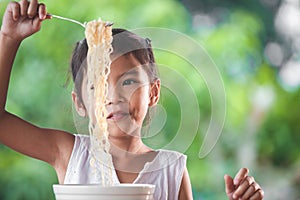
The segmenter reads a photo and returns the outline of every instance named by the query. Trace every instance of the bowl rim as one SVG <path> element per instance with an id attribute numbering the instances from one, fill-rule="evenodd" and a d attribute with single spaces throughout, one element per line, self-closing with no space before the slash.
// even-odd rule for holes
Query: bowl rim
<path id="1" fill-rule="evenodd" d="M 140 187 L 145 187 L 152 188 L 156 186 L 154 184 L 138 183 L 121 183 L 119 184 L 115 184 L 108 186 L 103 186 L 99 184 L 53 184 L 53 187 L 87 187 L 96 188 L 94 187 L 101 188 L 109 188 L 114 187 L 112 188 L 125 187 L 133 188 Z"/>
<path id="2" fill-rule="evenodd" d="M 109 195 L 118 193 L 120 195 L 145 195 L 154 194 L 155 189 L 155 185 L 151 184 L 134 184 L 120 183 L 122 184 L 118 184 L 109 186 L 103 186 L 99 184 L 53 184 L 53 191 L 56 195 L 65 194 L 83 194 L 90 195 L 88 194 L 99 195 Z"/>

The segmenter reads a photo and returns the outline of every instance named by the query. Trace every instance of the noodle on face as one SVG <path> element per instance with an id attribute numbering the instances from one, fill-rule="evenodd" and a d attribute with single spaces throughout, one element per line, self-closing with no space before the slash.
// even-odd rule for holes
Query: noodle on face
<path id="1" fill-rule="evenodd" d="M 108 141 L 107 119 L 106 102 L 108 87 L 107 79 L 110 72 L 110 66 L 111 62 L 110 55 L 112 51 L 112 26 L 106 26 L 106 22 L 104 22 L 99 19 L 87 23 L 86 26 L 85 34 L 88 46 L 87 63 L 87 85 L 88 107 L 90 115 L 89 130 L 91 141 L 91 156 L 92 154 L 91 164 L 94 170 L 100 170 L 102 173 L 102 185 L 110 185 L 113 183 L 112 178 L 112 172 L 113 168 L 112 161 L 109 151 L 110 145 Z M 108 166 L 109 174 L 103 174 L 103 165 Z M 103 177 L 109 177 L 106 179 Z"/>

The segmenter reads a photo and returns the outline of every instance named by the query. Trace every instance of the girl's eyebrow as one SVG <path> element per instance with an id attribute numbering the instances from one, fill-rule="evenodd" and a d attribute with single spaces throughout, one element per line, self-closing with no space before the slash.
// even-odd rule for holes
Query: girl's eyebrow
<path id="1" fill-rule="evenodd" d="M 129 75 L 135 75 L 139 74 L 139 71 L 135 69 L 136 70 L 130 70 L 128 71 L 123 74 L 122 75 L 122 76 Z"/>

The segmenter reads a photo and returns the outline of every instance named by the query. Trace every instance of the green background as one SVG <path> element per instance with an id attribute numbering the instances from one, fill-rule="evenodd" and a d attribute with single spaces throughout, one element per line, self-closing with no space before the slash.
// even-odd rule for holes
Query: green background
<path id="1" fill-rule="evenodd" d="M 266 199 L 298 199 L 300 182 L 299 159 L 300 125 L 299 120 L 300 100 L 299 85 L 287 85 L 279 74 L 289 59 L 299 60 L 299 50 L 291 45 L 293 40 L 276 31 L 275 18 L 281 6 L 285 5 L 283 1 L 256 0 L 252 1 L 215 1 L 137 0 L 113 0 L 109 1 L 99 0 L 76 1 L 64 0 L 44 0 L 50 13 L 72 18 L 82 22 L 100 18 L 114 22 L 114 26 L 130 29 L 145 27 L 160 27 L 172 29 L 187 35 L 203 46 L 217 66 L 223 79 L 226 93 L 226 117 L 223 130 L 217 144 L 209 155 L 201 159 L 197 156 L 205 134 L 202 131 L 210 119 L 211 106 L 210 97 L 203 81 L 194 78 L 189 80 L 197 95 L 201 112 L 200 129 L 193 142 L 185 153 L 188 157 L 188 168 L 190 175 L 195 199 L 226 199 L 223 177 L 226 172 L 233 176 L 240 167 L 249 167 L 252 174 L 264 189 Z M 7 110 L 38 126 L 62 129 L 76 134 L 74 119 L 77 125 L 81 122 L 74 116 L 71 99 L 72 85 L 68 71 L 70 56 L 75 43 L 84 37 L 83 29 L 78 25 L 56 19 L 44 21 L 42 30 L 22 43 L 13 69 L 7 104 Z M 35 199 L 54 199 L 52 184 L 57 183 L 55 172 L 49 165 L 21 155 L 0 144 L 0 200 Z M 283 59 L 280 64 L 274 64 L 266 54 L 266 47 L 271 41 L 282 45 Z M 161 104 L 165 106 L 168 114 L 173 116 L 180 115 L 180 110 L 172 95 L 165 91 Z M 188 75 L 184 61 L 178 64 L 175 59 L 157 51 L 157 63 L 169 63 L 177 69 Z M 164 128 L 167 137 L 172 138 L 180 118 L 169 118 Z M 1 0 L 0 5 L 1 18 L 8 2 Z"/>

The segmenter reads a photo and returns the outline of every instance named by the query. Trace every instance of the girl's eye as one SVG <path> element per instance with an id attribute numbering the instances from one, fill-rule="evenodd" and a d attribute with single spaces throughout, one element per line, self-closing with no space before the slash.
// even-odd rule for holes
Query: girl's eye
<path id="1" fill-rule="evenodd" d="M 122 84 L 123 86 L 126 85 L 130 85 L 138 82 L 134 81 L 136 80 L 130 79 L 128 79 L 122 82 L 124 83 Z"/>

